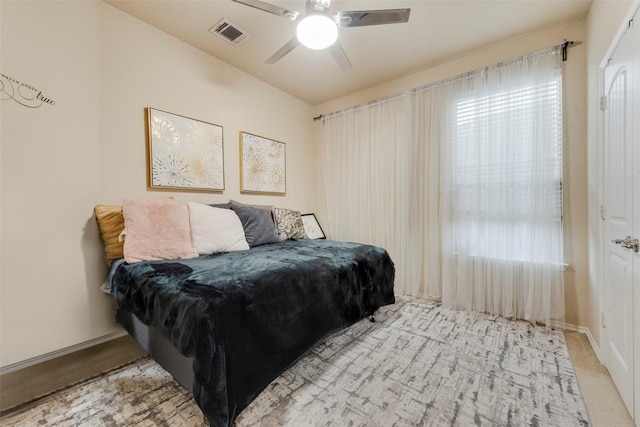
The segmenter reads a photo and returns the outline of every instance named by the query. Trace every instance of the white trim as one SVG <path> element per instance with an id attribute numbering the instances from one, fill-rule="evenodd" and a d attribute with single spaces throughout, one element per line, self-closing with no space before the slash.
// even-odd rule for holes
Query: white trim
<path id="1" fill-rule="evenodd" d="M 45 362 L 66 355 L 100 344 L 128 335 L 125 329 L 83 342 L 32 358 L 5 366 L 0 368 L 0 375 L 7 374 L 13 372 Z"/>
<path id="2" fill-rule="evenodd" d="M 569 331 L 581 333 L 585 334 L 587 339 L 595 354 L 598 360 L 602 364 L 603 362 L 601 356 L 599 347 L 594 338 L 589 328 L 566 323 L 562 322 L 551 322 L 551 327 L 562 329 Z"/>
<path id="3" fill-rule="evenodd" d="M 605 286 L 606 279 L 605 264 L 605 253 L 606 249 L 604 219 L 598 219 L 599 246 L 594 250 L 597 254 L 598 270 L 597 285 L 599 296 L 599 309 L 597 320 L 599 327 L 600 339 L 603 344 L 603 354 L 596 351 L 597 346 L 592 345 L 600 362 L 606 367 L 609 356 L 607 349 L 608 336 L 609 332 L 604 326 L 601 319 L 607 308 L 608 303 L 607 298 L 607 292 Z M 627 30 L 627 24 L 635 15 L 640 9 L 640 0 L 634 0 L 621 23 L 619 28 L 616 34 L 612 40 L 599 66 L 598 85 L 598 101 L 605 95 L 605 69 L 608 65 L 608 62 Z M 598 206 L 603 206 L 605 202 L 604 165 L 604 111 L 598 108 L 598 181 L 599 185 L 598 192 Z M 587 338 L 593 339 L 590 333 Z M 599 218 L 603 218 L 600 213 Z"/>
<path id="4" fill-rule="evenodd" d="M 603 364 L 603 360 L 600 351 L 599 347 L 596 342 L 595 339 L 591 333 L 590 329 L 586 328 L 585 327 L 586 331 L 585 334 L 598 360 L 601 364 Z"/>
<path id="5" fill-rule="evenodd" d="M 634 0 L 623 20 L 620 27 L 617 32 L 605 55 L 604 59 L 600 62 L 600 69 L 606 68 L 609 59 L 613 54 L 622 38 L 626 32 L 628 28 L 627 23 L 634 18 L 635 14 L 640 10 L 640 0 Z"/>

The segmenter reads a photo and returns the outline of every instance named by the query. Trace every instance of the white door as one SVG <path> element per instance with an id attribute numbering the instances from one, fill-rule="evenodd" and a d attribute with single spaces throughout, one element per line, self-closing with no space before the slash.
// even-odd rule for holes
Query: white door
<path id="1" fill-rule="evenodd" d="M 640 332 L 639 320 L 640 316 L 640 254 L 637 241 L 640 236 L 640 140 L 640 29 L 630 26 L 616 48 L 604 73 L 604 185 L 605 223 L 604 227 L 605 301 L 605 363 L 626 406 L 638 426 L 640 407 L 638 403 L 640 392 L 640 346 L 636 339 Z"/>

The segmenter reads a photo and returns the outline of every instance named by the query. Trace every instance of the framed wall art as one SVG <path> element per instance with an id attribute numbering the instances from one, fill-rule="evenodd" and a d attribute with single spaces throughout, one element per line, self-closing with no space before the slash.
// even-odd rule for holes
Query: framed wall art
<path id="1" fill-rule="evenodd" d="M 147 111 L 147 129 L 148 185 L 150 189 L 160 189 L 188 191 L 203 191 L 220 192 L 224 190 L 223 137 L 223 127 L 217 125 L 156 109 L 149 107 Z"/>
<path id="2" fill-rule="evenodd" d="M 259 193 L 282 194 L 286 194 L 286 147 L 284 143 L 245 132 L 240 131 L 240 186 L 241 192 L 250 193 Z"/>
<path id="3" fill-rule="evenodd" d="M 313 213 L 305 214 L 301 215 L 301 216 L 305 231 L 309 239 L 327 239 L 317 219 Z"/>

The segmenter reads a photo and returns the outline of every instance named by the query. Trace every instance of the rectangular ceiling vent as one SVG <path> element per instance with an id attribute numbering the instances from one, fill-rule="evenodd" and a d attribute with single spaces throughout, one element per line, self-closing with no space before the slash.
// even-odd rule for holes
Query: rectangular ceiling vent
<path id="1" fill-rule="evenodd" d="M 248 38 L 248 34 L 237 26 L 226 19 L 223 19 L 215 25 L 208 30 L 217 35 L 228 42 L 236 46 L 247 38 Z"/>

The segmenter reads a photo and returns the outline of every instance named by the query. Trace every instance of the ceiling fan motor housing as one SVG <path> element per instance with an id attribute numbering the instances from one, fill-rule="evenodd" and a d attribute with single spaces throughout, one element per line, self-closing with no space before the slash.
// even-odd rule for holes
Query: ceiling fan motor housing
<path id="1" fill-rule="evenodd" d="M 313 49 L 322 49 L 332 46 L 330 50 L 335 59 L 344 71 L 351 70 L 352 66 L 343 48 L 337 40 L 338 27 L 342 28 L 349 27 L 362 27 L 376 25 L 404 23 L 408 22 L 411 9 L 384 9 L 349 11 L 339 11 L 336 16 L 331 17 L 328 12 L 331 0 L 307 0 L 305 4 L 306 17 L 299 24 L 295 36 L 264 62 L 273 65 L 278 61 L 301 44 Z M 297 20 L 299 13 L 288 9 L 259 0 L 232 0 L 234 1 L 266 12 L 293 20 Z M 316 38 L 325 39 L 324 43 L 310 44 L 305 41 L 305 37 L 300 35 L 301 29 L 309 18 L 319 18 L 325 20 L 325 29 L 313 30 Z"/>
<path id="2" fill-rule="evenodd" d="M 319 12 L 324 12 L 324 10 L 329 8 L 330 6 L 330 1 L 332 0 L 309 0 L 309 2 L 312 6 L 313 9 Z"/>

